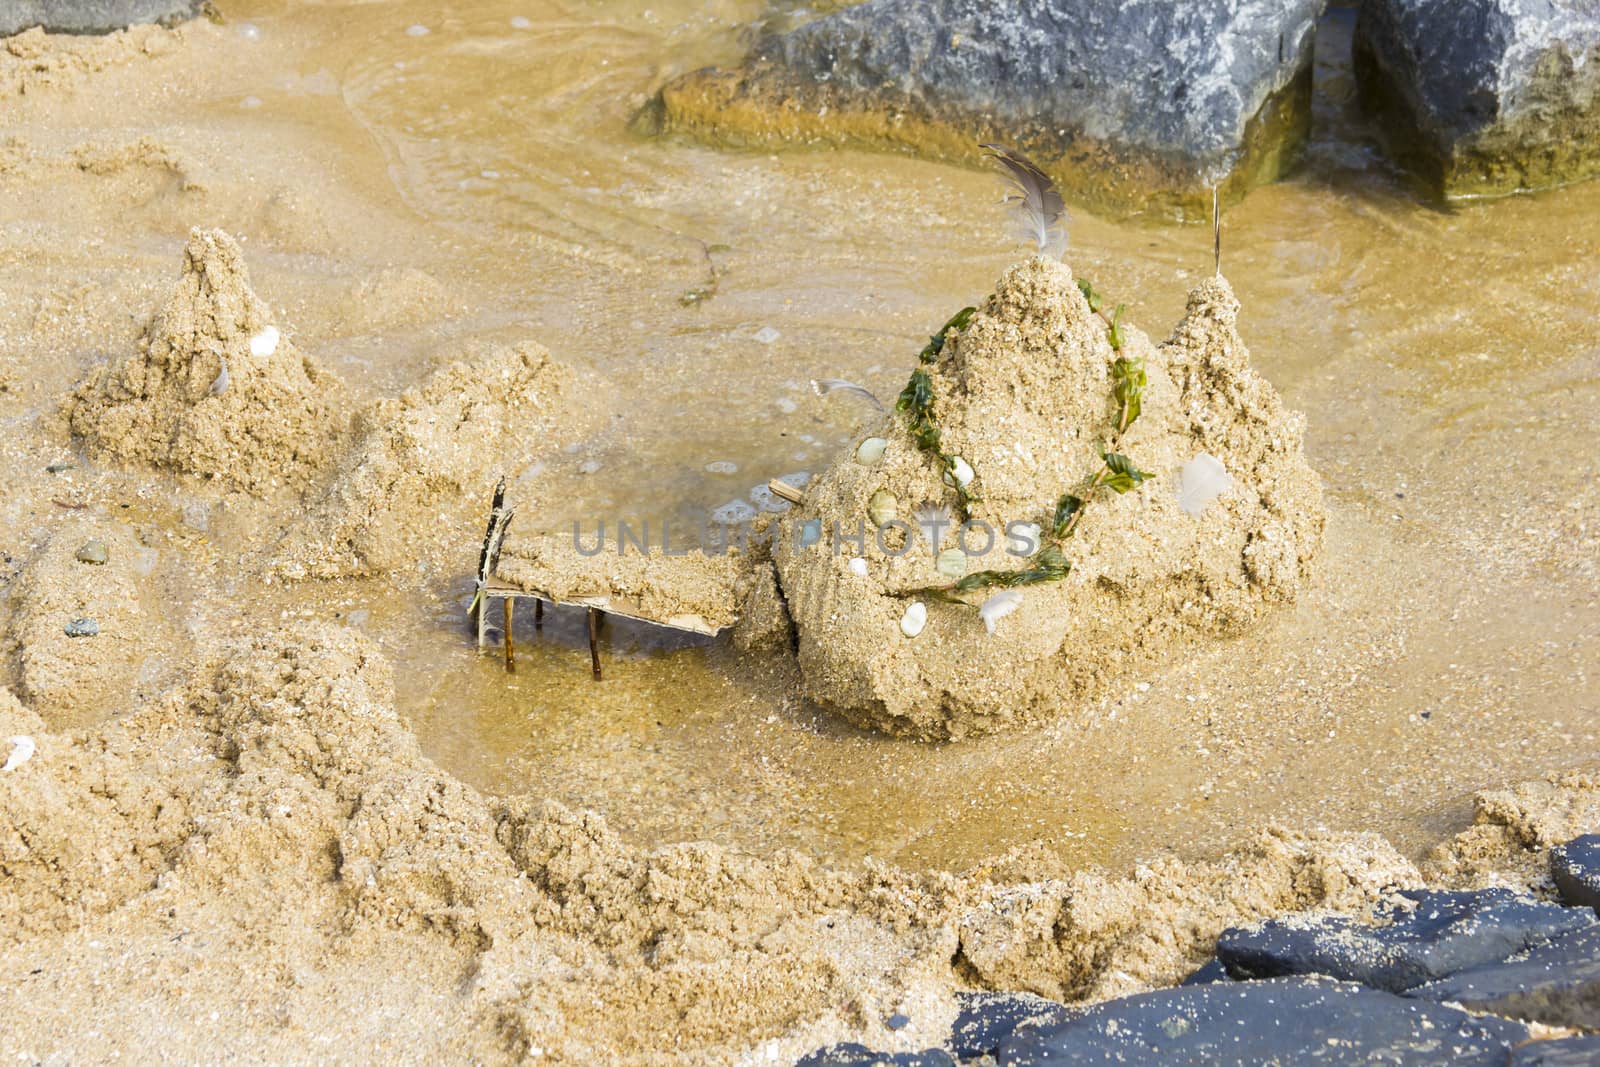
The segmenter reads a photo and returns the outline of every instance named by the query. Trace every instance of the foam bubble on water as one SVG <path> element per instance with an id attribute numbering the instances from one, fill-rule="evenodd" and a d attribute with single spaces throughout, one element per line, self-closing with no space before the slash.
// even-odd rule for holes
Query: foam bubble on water
<path id="1" fill-rule="evenodd" d="M 420 37 L 428 35 L 431 31 L 427 26 L 419 24 L 415 24 L 408 27 L 405 32 L 408 36 L 415 37 Z"/>
<path id="2" fill-rule="evenodd" d="M 519 15 L 510 18 L 510 24 L 513 29 L 523 30 L 531 28 L 532 25 L 531 20 L 524 16 Z"/>
<path id="3" fill-rule="evenodd" d="M 794 413 L 798 408 L 798 404 L 792 398 L 782 397 L 775 402 L 780 411 L 786 414 Z"/>
<path id="4" fill-rule="evenodd" d="M 780 513 L 789 509 L 792 505 L 787 501 L 773 493 L 768 486 L 763 484 L 752 488 L 749 494 L 749 498 L 761 512 Z"/>
<path id="5" fill-rule="evenodd" d="M 583 474 L 592 474 L 598 472 L 603 467 L 599 460 L 590 459 L 582 462 L 578 468 L 579 472 Z"/>
<path id="6" fill-rule="evenodd" d="M 754 339 L 763 344 L 770 344 L 781 338 L 781 333 L 776 329 L 770 326 L 764 326 L 754 334 Z"/>
<path id="7" fill-rule="evenodd" d="M 723 460 L 707 463 L 704 468 L 707 472 L 715 474 L 732 474 L 738 472 L 738 466 L 735 462 Z"/>
<path id="8" fill-rule="evenodd" d="M 244 109 L 255 109 L 261 107 L 262 103 L 260 98 L 254 95 L 250 95 L 243 98 L 240 103 L 240 107 Z"/>
<path id="9" fill-rule="evenodd" d="M 733 500 L 713 510 L 710 515 L 713 522 L 724 525 L 736 525 L 747 522 L 754 518 L 757 513 L 755 507 L 743 500 Z"/>
<path id="10" fill-rule="evenodd" d="M 261 35 L 260 29 L 256 24 L 249 22 L 243 22 L 238 24 L 235 28 L 236 33 L 244 39 L 254 41 L 259 39 Z"/>

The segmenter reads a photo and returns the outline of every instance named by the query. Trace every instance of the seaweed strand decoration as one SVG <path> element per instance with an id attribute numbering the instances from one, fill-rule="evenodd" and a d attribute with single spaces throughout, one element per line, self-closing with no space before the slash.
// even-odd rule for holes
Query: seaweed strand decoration
<path id="1" fill-rule="evenodd" d="M 937 423 L 933 383 L 927 367 L 935 362 L 943 352 L 949 331 L 964 328 L 976 309 L 970 305 L 956 313 L 929 340 L 919 354 L 919 368 L 914 371 L 896 402 L 896 410 L 908 415 L 908 430 L 919 448 L 940 461 L 947 482 L 954 487 L 958 500 L 958 509 L 963 522 L 970 517 L 970 505 L 977 498 L 967 490 L 975 475 L 967 461 L 943 451 L 941 430 Z"/>

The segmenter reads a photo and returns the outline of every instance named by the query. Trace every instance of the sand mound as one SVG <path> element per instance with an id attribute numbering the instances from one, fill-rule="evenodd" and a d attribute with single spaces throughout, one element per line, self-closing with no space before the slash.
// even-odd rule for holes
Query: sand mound
<path id="1" fill-rule="evenodd" d="M 783 537 L 774 552 L 780 583 L 796 625 L 807 693 L 822 704 L 872 726 L 923 737 L 951 737 L 1069 710 L 1142 670 L 1180 637 L 1237 634 L 1259 619 L 1268 605 L 1293 599 L 1320 544 L 1323 519 L 1319 483 L 1301 453 L 1301 418 L 1284 410 L 1274 389 L 1253 371 L 1235 326 L 1239 303 L 1220 277 L 1196 288 L 1173 338 L 1156 349 L 1139 331 L 1121 325 L 1122 349 L 1113 351 L 1107 323 L 1094 313 L 1065 265 L 1042 257 L 1019 264 L 926 367 L 943 453 L 967 483 L 972 521 L 963 551 L 954 551 L 962 503 L 942 461 L 919 448 L 907 416 L 888 417 L 871 435 L 886 441 L 881 458 L 846 454 L 810 486 L 789 527 L 811 535 Z M 1054 563 L 1071 566 L 1064 578 L 1021 587 L 1020 605 L 989 634 L 975 607 L 1000 586 L 950 592 L 953 582 L 975 572 L 1036 568 L 1051 561 L 1028 553 L 1026 523 L 1048 547 L 1063 493 L 1088 501 Z M 1203 455 L 1219 460 L 1233 486 L 1194 515 L 1184 509 L 1179 491 L 1186 467 Z M 1114 365 L 1119 357 L 1142 361 L 1146 376 L 1139 417 L 1120 434 Z M 1094 483 L 1106 447 L 1151 477 L 1121 493 Z M 935 511 L 947 522 L 936 558 L 926 518 Z M 927 613 L 921 632 L 906 610 L 918 602 Z"/>
<path id="2" fill-rule="evenodd" d="M 542 1052 L 560 1062 L 691 1063 L 722 1061 L 769 1040 L 775 1059 L 847 1037 L 916 1048 L 943 1039 L 959 988 L 1020 988 L 1069 997 L 1097 997 L 1176 980 L 1199 963 L 1222 927 L 1309 905 L 1360 911 L 1392 886 L 1416 884 L 1415 869 L 1372 835 L 1265 832 L 1217 863 L 1158 862 L 1122 878 L 1089 871 L 1041 877 L 1040 863 L 1021 855 L 965 876 L 917 875 L 882 866 L 833 871 L 793 852 L 755 859 L 709 844 L 685 844 L 644 852 L 624 844 L 599 818 L 528 798 L 486 799 L 429 763 L 394 710 L 390 668 L 365 638 L 342 628 L 308 624 L 234 643 L 182 688 L 76 739 L 40 733 L 44 723 L 0 689 L 0 731 L 35 734 L 37 754 L 0 780 L 0 1004 L 13 1034 L 74 1034 L 78 1053 L 97 1059 L 149 1011 L 149 982 L 169 985 L 184 1010 L 161 1024 L 180 1046 L 271 1052 L 327 1039 L 394 1042 L 413 1060 L 444 1053 L 497 1063 Z M 323 998 L 386 1003 L 388 982 L 399 981 L 413 1010 L 327 1012 Z M 904 1009 L 915 1022 L 892 1033 L 883 1020 Z M 211 1010 L 228 1016 L 225 1034 L 205 1023 Z"/>
<path id="3" fill-rule="evenodd" d="M 517 472 L 555 444 L 555 432 L 580 436 L 604 417 L 587 382 L 537 344 L 529 342 L 499 349 L 473 362 L 455 362 L 440 370 L 422 387 L 377 403 L 358 419 L 358 441 L 328 490 L 314 505 L 305 523 L 289 531 L 276 556 L 276 571 L 289 579 L 351 577 L 414 567 L 425 552 L 451 545 L 463 561 L 477 553 L 488 494 L 499 472 Z"/>
<path id="4" fill-rule="evenodd" d="M 282 487 L 302 491 L 325 465 L 341 432 L 342 385 L 280 335 L 268 308 L 252 293 L 239 245 L 223 231 L 193 229 L 185 249 L 183 275 L 151 323 L 135 355 L 115 365 L 97 367 L 67 400 L 65 413 L 72 429 L 97 454 L 208 477 L 260 496 Z"/>
<path id="5" fill-rule="evenodd" d="M 157 555 L 124 526 L 101 522 L 71 522 L 55 530 L 46 545 L 28 562 L 12 595 L 14 611 L 6 641 L 17 662 L 21 694 L 55 732 L 90 725 L 134 705 L 141 690 L 147 693 L 185 661 L 189 641 L 164 610 L 160 590 L 152 573 Z"/>

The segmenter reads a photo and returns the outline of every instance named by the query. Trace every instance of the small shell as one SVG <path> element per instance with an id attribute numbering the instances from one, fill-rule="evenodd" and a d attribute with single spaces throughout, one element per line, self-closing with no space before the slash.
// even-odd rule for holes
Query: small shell
<path id="1" fill-rule="evenodd" d="M 868 514 L 873 523 L 880 528 L 895 520 L 898 516 L 898 501 L 894 494 L 881 488 L 873 494 L 869 501 Z"/>
<path id="2" fill-rule="evenodd" d="M 965 459 L 959 456 L 951 457 L 951 469 L 945 473 L 944 480 L 946 484 L 959 488 L 964 488 L 973 480 L 975 473 L 973 469 Z"/>
<path id="3" fill-rule="evenodd" d="M 902 633 L 909 638 L 915 638 L 922 632 L 926 625 L 927 619 L 927 609 L 924 603 L 917 601 L 907 607 L 899 623 Z"/>
<path id="4" fill-rule="evenodd" d="M 280 335 L 278 330 L 275 326 L 267 325 L 249 339 L 249 350 L 251 355 L 257 357 L 264 357 L 272 355 L 278 346 Z"/>
<path id="5" fill-rule="evenodd" d="M 850 559 L 846 565 L 851 574 L 860 577 L 867 577 L 868 573 L 868 566 L 866 560 L 862 557 L 857 556 Z"/>
<path id="6" fill-rule="evenodd" d="M 226 358 L 221 359 L 219 372 L 209 388 L 209 395 L 219 397 L 226 393 L 230 384 L 229 370 Z"/>
<path id="7" fill-rule="evenodd" d="M 884 437 L 869 437 L 860 444 L 855 455 L 855 461 L 863 465 L 872 466 L 880 462 L 886 449 L 888 442 Z"/>
<path id="8" fill-rule="evenodd" d="M 23 735 L 8 737 L 9 743 L 13 746 L 8 758 L 0 769 L 0 773 L 13 771 L 29 760 L 34 754 L 36 750 L 35 742 L 31 737 Z"/>
<path id="9" fill-rule="evenodd" d="M 1023 594 L 1017 590 L 1001 590 L 985 600 L 979 609 L 979 614 L 988 634 L 992 635 L 995 631 L 996 621 L 1017 610 L 1023 598 Z"/>
<path id="10" fill-rule="evenodd" d="M 953 579 L 959 579 L 966 574 L 968 564 L 966 553 L 959 548 L 951 548 L 940 551 L 936 559 L 936 568 L 941 575 Z"/>

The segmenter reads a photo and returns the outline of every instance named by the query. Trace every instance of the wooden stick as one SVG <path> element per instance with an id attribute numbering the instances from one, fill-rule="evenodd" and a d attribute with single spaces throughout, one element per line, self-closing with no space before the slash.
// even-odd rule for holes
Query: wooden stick
<path id="1" fill-rule="evenodd" d="M 800 490 L 778 479 L 774 479 L 768 482 L 768 489 L 775 495 L 791 503 L 798 504 L 803 500 L 803 494 Z"/>
<path id="2" fill-rule="evenodd" d="M 602 677 L 602 672 L 598 649 L 598 629 L 602 613 L 599 609 L 591 607 L 588 611 L 588 628 L 593 678 L 598 682 Z"/>
<path id="3" fill-rule="evenodd" d="M 536 631 L 542 631 L 542 625 L 544 614 L 544 602 L 541 598 L 536 598 L 535 623 Z"/>
<path id="4" fill-rule="evenodd" d="M 504 647 L 506 672 L 515 673 L 513 629 L 513 614 L 515 597 L 508 596 L 503 598 L 504 608 Z"/>

